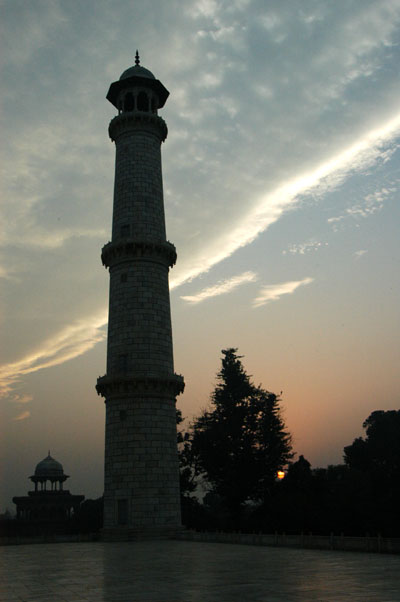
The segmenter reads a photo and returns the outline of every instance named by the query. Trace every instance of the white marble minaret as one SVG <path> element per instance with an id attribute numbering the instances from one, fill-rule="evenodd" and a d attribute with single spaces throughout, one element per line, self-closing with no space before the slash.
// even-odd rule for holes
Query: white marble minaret
<path id="1" fill-rule="evenodd" d="M 119 111 L 109 125 L 109 134 L 116 147 L 112 240 L 102 248 L 102 262 L 109 270 L 110 275 L 107 374 L 97 380 L 96 391 L 105 398 L 106 408 L 104 521 L 104 539 L 126 539 L 173 536 L 180 527 L 180 504 L 176 433 L 175 397 L 184 389 L 183 377 L 174 374 L 168 274 L 176 259 L 175 247 L 166 240 L 161 163 L 161 144 L 167 137 L 167 127 L 157 110 L 164 106 L 169 93 L 150 71 L 141 66 L 137 52 L 135 65 L 124 72 L 118 81 L 111 84 L 107 98 Z"/>

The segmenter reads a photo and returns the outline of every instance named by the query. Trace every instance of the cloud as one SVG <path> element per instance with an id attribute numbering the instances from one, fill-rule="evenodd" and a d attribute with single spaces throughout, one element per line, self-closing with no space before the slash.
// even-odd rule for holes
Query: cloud
<path id="1" fill-rule="evenodd" d="M 364 249 L 365 250 L 359 250 L 354 253 L 354 254 L 356 257 L 356 259 L 358 259 L 367 253 L 368 251 Z"/>
<path id="2" fill-rule="evenodd" d="M 14 274 L 16 270 L 14 268 L 10 268 L 3 266 L 0 265 L 0 278 L 2 278 L 6 280 L 12 280 L 16 278 L 12 275 Z"/>
<path id="3" fill-rule="evenodd" d="M 105 339 L 106 333 L 102 330 L 107 321 L 107 314 L 103 311 L 96 316 L 80 320 L 66 327 L 47 340 L 43 341 L 40 347 L 19 360 L 0 366 L 0 397 L 6 397 L 11 393 L 14 385 L 24 376 L 33 372 L 61 364 L 82 354 L 91 349 L 96 344 Z"/>
<path id="4" fill-rule="evenodd" d="M 366 196 L 362 204 L 355 205 L 347 209 L 346 212 L 348 215 L 356 217 L 368 217 L 373 214 L 380 211 L 383 207 L 384 202 L 388 196 L 395 192 L 396 192 L 397 188 L 389 188 L 383 187 L 383 188 L 373 193 Z"/>
<path id="5" fill-rule="evenodd" d="M 216 0 L 197 0 L 197 2 L 192 3 L 192 7 L 189 14 L 194 18 L 203 17 L 214 17 L 218 10 L 218 4 Z"/>
<path id="6" fill-rule="evenodd" d="M 308 277 L 302 280 L 298 281 L 291 281 L 272 285 L 268 285 L 261 288 L 259 296 L 254 299 L 253 303 L 253 307 L 259 307 L 266 304 L 271 301 L 278 300 L 282 296 L 288 294 L 292 294 L 295 290 L 301 286 L 309 284 L 315 279 Z"/>
<path id="7" fill-rule="evenodd" d="M 368 132 L 350 146 L 342 150 L 328 160 L 308 172 L 301 174 L 285 183 L 272 192 L 260 197 L 250 210 L 235 223 L 229 225 L 229 229 L 219 233 L 218 239 L 209 243 L 206 250 L 194 257 L 190 257 L 181 268 L 177 276 L 171 280 L 172 287 L 176 287 L 208 271 L 214 266 L 231 255 L 240 248 L 252 243 L 256 238 L 287 211 L 294 208 L 303 196 L 310 193 L 319 196 L 336 187 L 343 182 L 345 178 L 356 172 L 371 166 L 380 159 L 394 139 L 400 132 L 400 112 L 378 128 Z M 371 203 L 369 213 L 374 212 Z"/>
<path id="8" fill-rule="evenodd" d="M 66 135 L 66 129 L 59 124 L 59 116 L 49 114 L 47 124 L 26 124 L 24 136 L 12 136 L 9 142 L 9 151 L 2 162 L 2 183 L 9 196 L 1 208 L 0 246 L 5 248 L 19 246 L 25 248 L 29 246 L 46 249 L 60 247 L 72 239 L 83 238 L 105 239 L 107 230 L 104 222 L 99 224 L 98 213 L 98 203 L 104 194 L 100 183 L 102 179 L 95 176 L 96 170 L 104 170 L 104 150 L 100 142 L 96 143 L 90 131 L 85 131 L 85 144 L 73 130 Z M 65 111 L 62 118 L 67 122 L 72 117 Z M 84 167 L 82 163 L 82 152 L 86 154 Z M 88 174 L 92 170 L 93 178 Z"/>
<path id="9" fill-rule="evenodd" d="M 33 396 L 29 394 L 13 394 L 13 395 L 9 397 L 9 401 L 13 403 L 15 403 L 24 404 L 29 403 L 33 400 Z"/>
<path id="10" fill-rule="evenodd" d="M 213 297 L 228 293 L 244 283 L 253 282 L 257 281 L 257 275 L 253 272 L 249 271 L 243 273 L 240 275 L 222 281 L 212 286 L 206 288 L 194 295 L 186 296 L 181 296 L 181 299 L 193 304 L 199 303 L 211 297 Z"/>
<path id="11" fill-rule="evenodd" d="M 337 223 L 346 219 L 347 218 L 367 218 L 382 210 L 385 200 L 396 192 L 397 192 L 397 186 L 392 186 L 386 187 L 386 186 L 374 192 L 365 196 L 362 202 L 354 204 L 346 209 L 344 213 L 338 216 L 328 218 L 326 222 L 334 224 L 334 230 L 336 228 Z"/>
<path id="12" fill-rule="evenodd" d="M 68 241 L 80 238 L 93 238 L 101 240 L 104 240 L 107 235 L 105 229 L 93 230 L 95 229 L 87 229 L 71 228 L 59 229 L 58 231 L 50 232 L 44 228 L 36 227 L 37 228 L 32 227 L 29 233 L 24 239 L 20 238 L 14 241 L 14 246 L 20 246 L 25 247 L 28 245 L 34 248 L 41 248 L 45 250 L 54 249 L 61 247 Z M 3 274 L 0 269 L 0 277 L 10 278 L 10 273 Z M 10 240 L 6 241 L 7 242 L 0 241 L 0 247 L 4 244 L 10 244 Z"/>
<path id="13" fill-rule="evenodd" d="M 19 67 L 29 61 L 36 53 L 60 39 L 67 23 L 67 18 L 62 12 L 60 3 L 50 0 L 42 0 L 41 2 L 26 5 L 25 10 L 21 10 L 18 4 L 8 3 L 7 10 L 7 19 L 2 28 L 2 38 L 7 40 L 8 59 L 14 67 Z"/>
<path id="14" fill-rule="evenodd" d="M 332 217 L 328 218 L 327 221 L 329 223 L 334 223 L 342 221 L 346 217 L 343 215 L 339 215 L 341 216 Z"/>
<path id="15" fill-rule="evenodd" d="M 14 416 L 13 421 L 21 421 L 26 419 L 29 418 L 31 414 L 30 411 L 26 410 L 27 411 L 24 411 L 15 417 Z"/>
<path id="16" fill-rule="evenodd" d="M 288 252 L 291 254 L 299 254 L 303 255 L 311 251 L 316 251 L 323 246 L 328 246 L 328 243 L 324 243 L 317 241 L 311 240 L 306 242 L 298 244 L 294 244 L 290 245 L 288 251 L 287 251 L 285 250 L 281 253 L 285 255 Z"/>

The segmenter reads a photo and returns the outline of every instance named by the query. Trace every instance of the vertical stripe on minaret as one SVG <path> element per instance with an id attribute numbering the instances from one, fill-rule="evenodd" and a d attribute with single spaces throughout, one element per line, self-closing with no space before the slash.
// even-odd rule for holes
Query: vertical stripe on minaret
<path id="1" fill-rule="evenodd" d="M 167 125 L 156 113 L 164 104 L 169 93 L 151 72 L 141 66 L 136 54 L 136 64 L 127 70 L 111 85 L 107 98 L 119 111 L 109 125 L 110 138 L 115 142 L 116 152 L 112 240 L 102 248 L 102 263 L 109 268 L 110 278 L 107 360 L 107 374 L 97 380 L 96 390 L 106 399 L 104 521 L 103 535 L 105 539 L 131 539 L 143 537 L 173 536 L 180 527 L 180 503 L 176 432 L 175 398 L 184 388 L 183 377 L 174 374 L 168 274 L 176 259 L 175 247 L 166 240 L 161 163 L 161 144 L 167 136 Z"/>

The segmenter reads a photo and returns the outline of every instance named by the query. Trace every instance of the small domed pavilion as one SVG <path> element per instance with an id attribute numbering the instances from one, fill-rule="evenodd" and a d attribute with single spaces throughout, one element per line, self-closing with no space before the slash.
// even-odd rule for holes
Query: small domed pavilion
<path id="1" fill-rule="evenodd" d="M 27 496 L 19 497 L 14 497 L 13 500 L 17 507 L 17 519 L 28 521 L 34 523 L 45 523 L 49 524 L 62 523 L 69 519 L 72 513 L 76 513 L 81 503 L 84 499 L 84 495 L 73 495 L 68 491 L 63 489 L 63 483 L 70 477 L 64 473 L 63 466 L 51 456 L 49 452 L 47 457 L 42 460 L 37 464 L 34 474 L 28 478 L 35 484 L 35 491 L 29 491 Z"/>
<path id="2" fill-rule="evenodd" d="M 37 464 L 34 475 L 29 477 L 31 481 L 35 484 L 35 492 L 38 492 L 38 485 L 40 485 L 40 491 L 47 491 L 47 482 L 50 482 L 51 491 L 63 490 L 63 483 L 69 476 L 64 474 L 63 468 L 60 463 L 50 456 L 50 450 L 48 456 Z"/>

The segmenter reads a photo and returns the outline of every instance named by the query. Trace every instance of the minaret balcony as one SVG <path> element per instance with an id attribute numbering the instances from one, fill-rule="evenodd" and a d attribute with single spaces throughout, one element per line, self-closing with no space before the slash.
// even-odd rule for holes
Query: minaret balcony
<path id="1" fill-rule="evenodd" d="M 153 376 L 148 374 L 144 375 L 120 375 L 105 375 L 98 378 L 96 386 L 97 393 L 107 399 L 113 397 L 139 397 L 170 396 L 175 397 L 184 391 L 185 384 L 182 376 L 177 374 L 172 374 Z"/>
<path id="2" fill-rule="evenodd" d="M 156 114 L 144 111 L 133 111 L 131 112 L 123 112 L 113 118 L 109 125 L 109 135 L 112 141 L 116 141 L 119 136 L 130 131 L 147 131 L 152 134 L 157 136 L 162 142 L 166 139 L 168 132 L 167 126 L 164 120 Z"/>
<path id="3" fill-rule="evenodd" d="M 176 250 L 174 245 L 168 241 L 162 242 L 138 241 L 128 238 L 118 240 L 107 243 L 102 249 L 101 257 L 103 265 L 108 268 L 113 266 L 113 265 L 139 258 L 154 262 L 161 263 L 169 267 L 173 267 L 176 262 L 177 256 Z"/>

